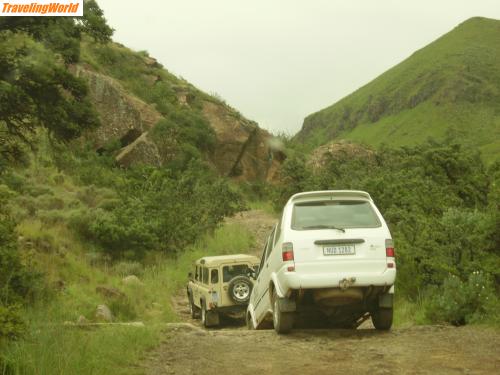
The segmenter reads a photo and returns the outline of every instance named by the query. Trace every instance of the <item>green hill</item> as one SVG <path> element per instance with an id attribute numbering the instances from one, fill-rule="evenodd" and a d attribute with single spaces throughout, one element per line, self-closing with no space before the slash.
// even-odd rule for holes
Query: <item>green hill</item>
<path id="1" fill-rule="evenodd" d="M 437 139 L 455 138 L 466 144 L 479 148 L 486 160 L 495 160 L 500 153 L 500 21 L 486 18 L 471 18 L 437 40 L 425 47 L 358 90 L 329 107 L 308 116 L 295 139 L 306 144 L 309 150 L 335 139 L 346 139 L 375 146 L 385 143 L 389 145 L 408 145 L 421 143 L 430 137 Z"/>

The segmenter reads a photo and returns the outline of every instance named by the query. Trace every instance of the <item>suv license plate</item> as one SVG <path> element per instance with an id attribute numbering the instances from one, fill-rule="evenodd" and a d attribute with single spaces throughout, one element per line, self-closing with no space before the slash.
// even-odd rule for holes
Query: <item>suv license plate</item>
<path id="1" fill-rule="evenodd" d="M 324 255 L 354 255 L 355 253 L 355 249 L 354 245 L 339 245 L 337 246 L 333 246 L 323 247 L 323 251 Z"/>

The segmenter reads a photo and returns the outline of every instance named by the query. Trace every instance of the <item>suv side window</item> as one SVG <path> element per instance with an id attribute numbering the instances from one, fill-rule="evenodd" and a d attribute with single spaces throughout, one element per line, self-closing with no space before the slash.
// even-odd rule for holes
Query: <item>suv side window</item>
<path id="1" fill-rule="evenodd" d="M 266 251 L 266 256 L 265 254 L 266 259 L 268 258 L 273 248 L 273 242 L 275 230 L 274 228 L 270 235 L 267 242 Z"/>
<path id="2" fill-rule="evenodd" d="M 263 268 L 264 262 L 266 258 L 267 243 L 269 241 L 266 241 L 266 243 L 265 243 L 262 255 L 261 260 L 258 271 L 258 274 L 260 274 Z"/>
<path id="3" fill-rule="evenodd" d="M 274 244 L 275 246 L 281 234 L 281 227 L 282 223 L 283 213 L 282 214 L 280 217 L 280 219 L 276 227 L 276 232 L 274 240 Z"/>
<path id="4" fill-rule="evenodd" d="M 199 273 L 200 271 L 198 266 L 196 266 L 195 271 L 195 280 L 198 281 L 199 281 Z"/>
<path id="5" fill-rule="evenodd" d="M 208 285 L 208 281 L 209 277 L 208 269 L 205 267 L 203 267 L 202 270 L 202 280 L 203 284 L 204 284 Z"/>
<path id="6" fill-rule="evenodd" d="M 219 276 L 218 269 L 212 269 L 211 271 L 211 275 L 210 280 L 211 278 L 211 284 L 217 284 L 219 281 Z"/>

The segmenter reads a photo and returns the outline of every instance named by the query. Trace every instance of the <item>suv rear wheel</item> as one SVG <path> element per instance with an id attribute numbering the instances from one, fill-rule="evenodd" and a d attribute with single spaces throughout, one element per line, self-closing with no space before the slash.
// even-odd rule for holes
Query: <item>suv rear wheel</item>
<path id="1" fill-rule="evenodd" d="M 282 312 L 280 308 L 279 298 L 275 291 L 273 301 L 273 322 L 275 331 L 279 334 L 289 333 L 293 326 L 294 312 Z"/>
<path id="2" fill-rule="evenodd" d="M 373 324 L 377 330 L 390 330 L 393 320 L 393 308 L 379 308 L 374 311 L 371 314 Z"/>

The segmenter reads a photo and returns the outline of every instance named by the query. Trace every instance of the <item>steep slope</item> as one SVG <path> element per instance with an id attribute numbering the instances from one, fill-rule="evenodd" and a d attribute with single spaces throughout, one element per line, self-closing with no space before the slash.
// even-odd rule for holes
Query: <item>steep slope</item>
<path id="1" fill-rule="evenodd" d="M 482 18 L 472 18 L 461 24 L 453 30 L 419 51 L 363 87 L 331 106 L 307 117 L 300 132 L 296 135 L 295 140 L 306 143 L 309 150 L 335 139 L 346 139 L 377 146 L 383 143 L 394 145 L 405 145 L 419 143 L 430 137 L 440 139 L 454 137 L 474 146 L 478 146 L 487 160 L 496 159 L 500 153 L 500 21 Z"/>
<path id="2" fill-rule="evenodd" d="M 99 113 L 102 124 L 99 129 L 86 135 L 97 150 L 109 148 L 112 144 L 119 148 L 116 159 L 123 166 L 138 164 L 164 165 L 179 157 L 180 152 L 199 153 L 221 175 L 243 180 L 272 180 L 283 156 L 280 151 L 272 149 L 271 134 L 262 129 L 254 122 L 247 119 L 220 99 L 202 92 L 186 81 L 171 74 L 145 52 L 134 52 L 117 43 L 101 45 L 85 41 L 82 46 L 82 63 L 72 68 L 74 73 L 87 81 L 92 102 Z"/>

